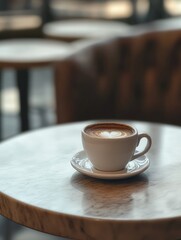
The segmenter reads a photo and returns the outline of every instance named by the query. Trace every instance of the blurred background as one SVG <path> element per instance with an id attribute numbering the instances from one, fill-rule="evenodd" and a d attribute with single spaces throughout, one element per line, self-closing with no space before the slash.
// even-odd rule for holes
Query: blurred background
<path id="1" fill-rule="evenodd" d="M 181 14 L 181 4 L 180 0 L 65 0 L 13 0 L 9 0 L 5 1 L 1 0 L 0 5 L 1 16 L 6 14 L 10 14 L 17 12 L 26 11 L 27 14 L 36 14 L 41 17 L 44 23 L 48 21 L 64 19 L 71 18 L 86 18 L 109 19 L 117 21 L 125 21 L 131 24 L 135 24 L 139 22 L 151 21 L 152 20 L 157 19 L 177 16 Z"/>
<path id="2" fill-rule="evenodd" d="M 132 26 L 137 24 L 149 22 L 160 19 L 165 19 L 177 17 L 181 16 L 181 0 L 97 0 L 5 0 L 0 0 L 0 40 L 15 38 L 43 38 L 42 28 L 47 23 L 61 20 L 74 19 L 93 19 L 126 23 Z M 30 107 L 31 111 L 30 118 L 31 128 L 37 128 L 44 126 L 55 124 L 54 100 L 53 77 L 52 69 L 47 67 L 39 69 L 34 69 L 30 70 L 30 84 L 29 88 L 30 94 Z M 2 120 L 3 125 L 2 130 L 3 139 L 13 136 L 19 132 L 19 122 L 17 114 L 19 110 L 18 93 L 15 84 L 14 76 L 15 74 L 13 69 L 5 69 L 4 71 L 0 71 L 0 75 L 2 80 L 1 102 Z M 41 94 L 41 100 L 39 97 Z"/>
<path id="3" fill-rule="evenodd" d="M 86 20 L 92 19 L 96 20 L 109 21 L 128 24 L 132 26 L 149 22 L 161 19 L 169 19 L 181 16 L 181 0 L 0 0 L 0 40 L 8 40 L 14 38 L 46 38 L 42 30 L 45 25 L 54 21 L 73 20 L 77 19 Z M 29 98 L 29 104 L 30 110 L 29 114 L 30 120 L 30 130 L 53 125 L 56 124 L 55 99 L 54 94 L 54 74 L 51 67 L 42 67 L 40 68 L 30 69 Z M 0 96 L 1 100 L 1 121 L 2 141 L 20 133 L 19 110 L 20 112 L 18 92 L 15 79 L 15 70 L 12 68 L 1 69 L 0 68 L 1 88 Z M 0 221 L 0 240 L 19 239 L 33 239 L 60 239 L 39 233 L 11 222 L 1 216 Z M 1 50 L 0 55 L 1 58 Z"/>

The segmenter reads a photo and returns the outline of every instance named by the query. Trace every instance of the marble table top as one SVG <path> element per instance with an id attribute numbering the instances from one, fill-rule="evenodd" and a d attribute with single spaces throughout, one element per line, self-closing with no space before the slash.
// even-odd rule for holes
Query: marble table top
<path id="1" fill-rule="evenodd" d="M 12 67 L 17 67 L 21 68 L 26 67 L 31 67 L 42 66 L 56 62 L 66 57 L 70 54 L 72 50 L 70 45 L 64 42 L 45 39 L 40 39 L 36 38 L 32 39 L 28 38 L 26 39 L 21 39 L 1 40 L 0 43 L 0 68 L 5 67 L 9 68 Z"/>
<path id="2" fill-rule="evenodd" d="M 140 122 L 128 122 L 135 126 L 139 132 L 146 132 L 151 135 L 153 142 L 152 148 L 147 154 L 151 163 L 149 168 L 143 173 L 136 177 L 123 180 L 106 180 L 96 179 L 85 176 L 78 172 L 71 166 L 70 161 L 75 153 L 82 150 L 80 130 L 89 122 L 79 122 L 81 123 L 67 124 L 53 127 L 27 133 L 11 139 L 0 144 L 0 214 L 18 223 L 37 230 L 55 235 L 77 239 L 102 239 L 106 240 L 117 239 L 132 239 L 136 240 L 145 239 L 162 239 L 166 240 L 175 239 L 181 239 L 181 153 L 180 149 L 181 133 L 181 127 Z"/>
<path id="3" fill-rule="evenodd" d="M 82 39 L 105 39 L 106 37 L 121 36 L 126 36 L 131 33 L 133 29 L 130 25 L 123 23 L 113 21 L 95 20 L 84 20 L 77 20 L 73 19 L 75 20 L 66 20 L 56 21 L 49 23 L 45 24 L 43 28 L 43 32 L 47 37 L 59 40 L 65 40 L 69 42 Z"/>

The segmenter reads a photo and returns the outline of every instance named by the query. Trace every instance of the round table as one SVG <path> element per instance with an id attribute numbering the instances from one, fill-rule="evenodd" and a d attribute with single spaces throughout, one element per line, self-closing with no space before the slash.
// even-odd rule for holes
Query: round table
<path id="1" fill-rule="evenodd" d="M 62 40 L 70 42 L 77 40 L 92 39 L 103 39 L 107 37 L 122 36 L 126 35 L 126 36 L 132 33 L 132 27 L 127 24 L 123 23 L 113 22 L 115 21 L 87 20 L 65 20 L 63 21 L 57 21 L 50 23 L 45 24 L 43 28 L 43 32 L 45 36 L 54 39 L 58 40 Z"/>
<path id="2" fill-rule="evenodd" d="M 17 83 L 20 97 L 20 106 L 21 126 L 21 130 L 24 131 L 29 130 L 28 107 L 28 97 L 29 75 L 29 71 L 31 68 L 47 66 L 52 65 L 56 62 L 70 54 L 71 47 L 67 44 L 63 42 L 34 38 L 36 39 L 18 39 L 6 40 L 0 41 L 0 71 L 7 68 L 12 68 L 16 70 L 17 79 Z M 0 78 L 1 81 L 1 75 Z"/>
<path id="3" fill-rule="evenodd" d="M 0 19 L 0 39 L 17 38 L 28 37 L 32 38 L 32 36 L 36 37 L 41 36 L 42 21 L 41 16 L 39 16 L 30 12 L 25 10 L 26 11 L 4 11 L 4 13 L 1 12 Z"/>
<path id="4" fill-rule="evenodd" d="M 85 176 L 73 169 L 70 162 L 74 154 L 82 149 L 80 130 L 89 122 L 79 122 L 81 123 L 67 124 L 53 127 L 24 134 L 0 144 L 0 214 L 18 223 L 37 230 L 55 235 L 67 237 L 74 239 L 103 239 L 107 240 L 116 239 L 132 239 L 136 240 L 145 239 L 161 239 L 168 240 L 181 238 L 181 195 L 180 191 L 181 179 L 180 168 L 181 170 L 181 154 L 180 150 L 181 128 L 173 126 L 140 122 L 127 122 L 132 124 L 137 128 L 139 132 L 147 132 L 152 136 L 153 142 L 152 149 L 146 154 L 151 163 L 149 168 L 143 173 L 133 178 L 122 180 L 99 180 Z"/>
<path id="5" fill-rule="evenodd" d="M 23 14 L 19 15 L 15 14 L 17 15 L 1 15 L 0 18 L 0 31 L 8 31 L 21 30 L 25 30 L 29 29 L 30 30 L 36 27 L 36 28 L 40 27 L 42 23 L 41 18 L 37 15 L 21 15 Z"/>
<path id="6" fill-rule="evenodd" d="M 43 66 L 54 63 L 56 61 L 58 61 L 69 54 L 70 52 L 70 46 L 64 42 L 55 41 L 51 40 L 35 38 L 35 39 L 31 38 L 33 39 L 18 39 L 6 40 L 0 41 L 0 68 L 4 67 L 5 68 L 31 68 L 41 66 Z"/>

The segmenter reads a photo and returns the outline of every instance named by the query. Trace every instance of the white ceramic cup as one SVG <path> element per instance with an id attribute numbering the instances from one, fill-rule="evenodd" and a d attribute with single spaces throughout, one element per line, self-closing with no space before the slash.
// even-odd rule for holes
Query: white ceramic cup
<path id="1" fill-rule="evenodd" d="M 102 171 L 118 171 L 124 169 L 128 162 L 133 160 L 145 154 L 150 149 L 152 142 L 151 138 L 148 134 L 144 133 L 138 134 L 137 129 L 129 125 L 120 123 L 115 123 L 107 122 L 105 123 L 98 123 L 89 125 L 85 127 L 82 131 L 82 141 L 83 147 L 89 159 L 95 168 Z M 145 148 L 141 151 L 135 153 L 136 148 L 139 144 L 142 138 L 146 138 L 147 142 Z"/>

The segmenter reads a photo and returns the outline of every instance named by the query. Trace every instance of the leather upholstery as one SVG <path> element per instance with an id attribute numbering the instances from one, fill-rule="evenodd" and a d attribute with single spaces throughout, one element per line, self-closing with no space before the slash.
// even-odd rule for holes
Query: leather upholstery
<path id="1" fill-rule="evenodd" d="M 103 119 L 107 118 L 116 119 L 129 119 L 168 123 L 181 125 L 181 24 L 174 26 L 174 20 L 169 25 L 168 21 L 161 21 L 154 24 L 134 27 L 131 35 L 99 41 L 81 49 L 67 58 L 57 64 L 56 73 L 56 97 L 57 119 L 59 123 L 92 119 Z"/>

